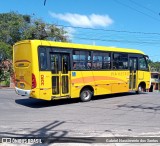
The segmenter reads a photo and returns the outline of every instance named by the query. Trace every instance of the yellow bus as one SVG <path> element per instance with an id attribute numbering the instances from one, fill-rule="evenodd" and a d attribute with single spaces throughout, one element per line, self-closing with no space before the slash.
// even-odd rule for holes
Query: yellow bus
<path id="1" fill-rule="evenodd" d="M 66 98 L 79 98 L 83 101 L 89 101 L 93 96 L 116 93 L 134 91 L 138 93 L 142 91 L 146 91 L 150 86 L 150 74 L 149 67 L 147 63 L 146 55 L 142 52 L 138 50 L 120 48 L 112 47 L 108 47 L 88 45 L 70 43 L 58 42 L 47 41 L 41 40 L 25 40 L 16 43 L 13 47 L 13 59 L 15 78 L 15 89 L 17 94 L 34 98 L 46 100 L 52 100 Z"/>

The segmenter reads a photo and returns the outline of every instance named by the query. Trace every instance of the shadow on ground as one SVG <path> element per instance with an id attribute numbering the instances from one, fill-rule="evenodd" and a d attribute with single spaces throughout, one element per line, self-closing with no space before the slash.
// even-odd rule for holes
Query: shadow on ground
<path id="1" fill-rule="evenodd" d="M 79 99 L 68 99 L 56 100 L 48 101 L 36 99 L 28 98 L 24 99 L 19 99 L 15 100 L 16 103 L 27 107 L 34 108 L 43 108 L 53 106 L 57 106 L 71 104 L 78 103 L 79 101 Z"/>
<path id="2" fill-rule="evenodd" d="M 36 99 L 23 97 L 25 98 L 23 99 L 16 99 L 15 101 L 17 104 L 32 108 L 43 108 L 53 106 L 57 106 L 70 104 L 74 104 L 80 102 L 80 99 L 79 98 L 73 99 L 66 99 L 56 100 L 48 101 Z M 114 98 L 118 98 L 126 96 L 132 96 L 137 95 L 137 94 L 130 92 L 128 93 L 123 93 L 111 94 L 96 96 L 92 97 L 92 100 L 100 100 Z"/>
<path id="3" fill-rule="evenodd" d="M 141 105 L 129 105 L 125 104 L 123 105 L 118 105 L 119 108 L 123 108 L 136 109 L 147 110 L 151 110 L 155 111 L 155 112 L 160 110 L 160 106 L 155 105 L 151 106 Z"/>
<path id="4" fill-rule="evenodd" d="M 39 141 L 43 143 L 41 144 L 45 144 L 47 145 L 53 143 L 71 143 L 93 143 L 97 140 L 96 139 L 95 137 L 67 137 L 67 136 L 69 132 L 65 130 L 63 131 L 58 130 L 54 130 L 54 128 L 55 128 L 62 125 L 63 124 L 65 124 L 65 121 L 55 121 L 45 126 L 34 131 L 28 132 L 28 134 L 23 134 L 12 132 L 0 132 L 0 137 L 3 137 L 12 138 L 11 142 L 14 138 L 15 145 L 18 141 L 18 139 L 42 139 Z M 32 146 L 37 145 L 37 143 L 33 144 L 32 145 Z"/>
<path id="5" fill-rule="evenodd" d="M 105 99 L 114 98 L 118 98 L 126 96 L 131 96 L 138 95 L 134 92 L 127 92 L 123 93 L 120 93 L 110 94 L 95 96 L 91 99 L 94 100 L 98 100 Z M 141 94 L 145 94 L 147 93 L 143 93 Z"/>

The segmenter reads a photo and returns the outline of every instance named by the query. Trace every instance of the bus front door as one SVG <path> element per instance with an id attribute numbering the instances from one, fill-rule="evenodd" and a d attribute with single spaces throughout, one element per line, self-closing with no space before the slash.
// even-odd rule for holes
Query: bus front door
<path id="1" fill-rule="evenodd" d="M 134 57 L 130 57 L 129 60 L 130 73 L 129 80 L 129 89 L 131 90 L 135 90 L 136 88 L 137 78 L 137 74 L 138 62 L 138 58 Z"/>
<path id="2" fill-rule="evenodd" d="M 70 83 L 69 70 L 69 63 L 70 59 L 69 58 L 69 54 L 57 53 L 52 53 L 50 54 L 51 68 L 52 76 L 51 80 L 52 84 L 52 93 L 53 99 L 56 98 L 61 98 L 65 97 L 63 98 L 69 97 L 70 93 L 70 85 L 69 87 Z"/>

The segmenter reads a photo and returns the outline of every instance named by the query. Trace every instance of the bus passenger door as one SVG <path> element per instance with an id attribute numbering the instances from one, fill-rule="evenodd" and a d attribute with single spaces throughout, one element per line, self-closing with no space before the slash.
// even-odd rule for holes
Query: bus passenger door
<path id="1" fill-rule="evenodd" d="M 53 98 L 66 97 L 68 97 L 70 94 L 70 84 L 69 67 L 69 63 L 70 59 L 69 58 L 69 54 L 57 53 L 51 53 L 50 55 L 51 65 L 52 79 L 51 77 L 52 87 L 52 92 Z"/>
<path id="2" fill-rule="evenodd" d="M 69 54 L 61 54 L 60 56 L 61 64 L 60 79 L 61 77 L 60 84 L 61 90 L 60 88 L 61 92 L 61 96 L 69 96 L 69 87 L 70 83 L 69 78 L 70 80 L 69 71 L 69 59 L 70 61 L 69 56 Z"/>
<path id="3" fill-rule="evenodd" d="M 138 65 L 137 61 L 138 63 L 138 58 L 136 57 L 130 57 L 129 60 L 129 67 L 130 71 L 129 82 L 129 89 L 131 90 L 135 90 L 136 89 L 137 79 L 137 71 Z"/>

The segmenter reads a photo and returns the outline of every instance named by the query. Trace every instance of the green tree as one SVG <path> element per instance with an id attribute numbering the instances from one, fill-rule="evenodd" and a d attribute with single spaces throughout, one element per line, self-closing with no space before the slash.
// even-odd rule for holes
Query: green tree
<path id="1" fill-rule="evenodd" d="M 150 66 L 152 72 L 160 72 L 160 62 L 156 61 L 158 62 L 155 62 L 151 60 L 148 61 L 148 62 Z"/>
<path id="2" fill-rule="evenodd" d="M 0 42 L 0 82 L 3 81 L 4 81 L 8 82 L 10 75 L 12 75 L 13 72 L 12 67 L 12 61 L 11 63 L 12 55 L 12 49 L 11 45 L 9 45 L 3 42 Z"/>
<path id="3" fill-rule="evenodd" d="M 26 18 L 22 16 L 24 15 L 22 15 L 12 12 L 8 13 L 4 13 L 0 14 L 0 41 L 12 45 L 16 42 L 20 40 L 26 24 L 28 22 L 23 18 Z"/>
<path id="4" fill-rule="evenodd" d="M 59 28 L 52 24 L 47 24 L 42 21 L 43 20 L 37 19 L 38 20 L 33 20 L 32 22 L 24 32 L 23 39 L 32 39 L 49 40 L 65 42 L 68 42 L 68 39 L 66 35 L 67 33 L 68 32 L 63 29 L 64 28 Z"/>
<path id="5" fill-rule="evenodd" d="M 56 27 L 56 26 L 52 24 L 48 24 L 39 19 L 34 19 L 32 20 L 30 15 L 24 15 L 13 12 L 9 12 L 11 13 L 4 13 L 0 14 L 0 41 L 12 45 L 16 42 L 21 40 L 28 39 L 35 39 L 48 40 L 61 41 L 65 42 L 69 40 L 68 39 L 66 36 L 67 32 L 62 28 Z"/>
<path id="6" fill-rule="evenodd" d="M 7 44 L 4 42 L 0 42 L 0 62 L 6 59 L 12 59 L 12 46 L 8 44 Z"/>
<path id="7" fill-rule="evenodd" d="M 15 12 L 11 12 L 9 13 L 1 13 L 0 16 L 0 81 L 2 80 L 6 80 L 7 76 L 8 78 L 8 73 L 12 74 L 12 62 L 11 64 L 12 56 L 12 45 L 21 40 L 28 39 L 32 39 L 49 40 L 60 41 L 64 42 L 68 41 L 67 33 L 63 28 L 59 28 L 52 24 L 48 24 L 39 19 L 31 19 L 33 18 L 29 15 L 25 15 L 19 14 Z"/>

